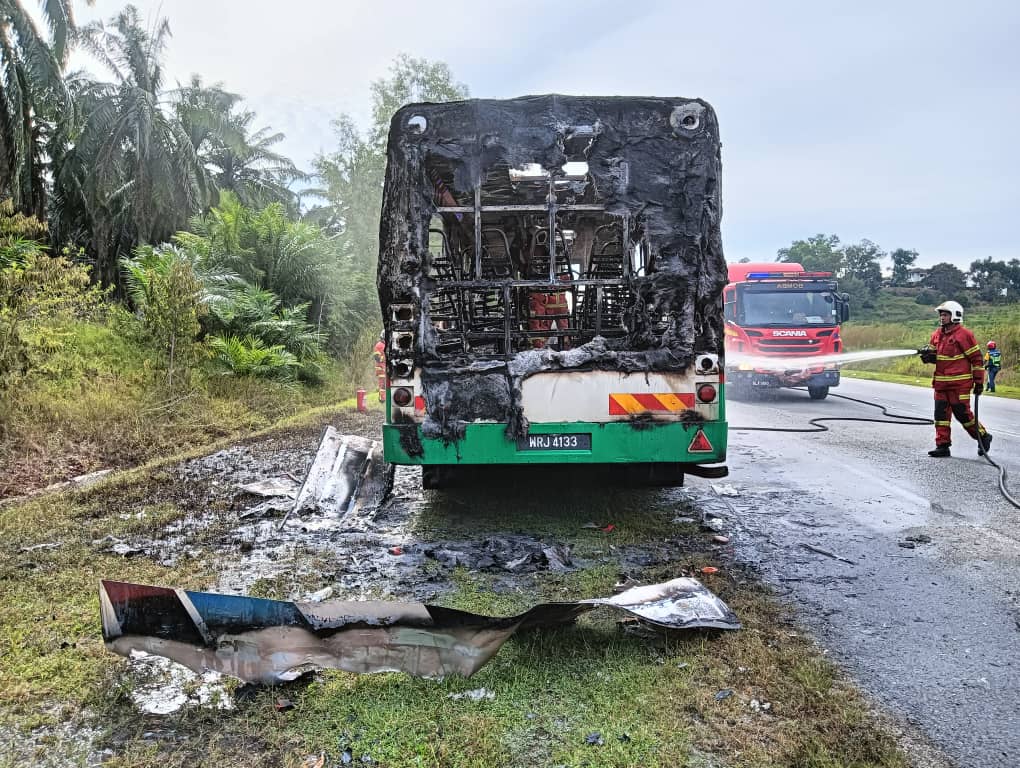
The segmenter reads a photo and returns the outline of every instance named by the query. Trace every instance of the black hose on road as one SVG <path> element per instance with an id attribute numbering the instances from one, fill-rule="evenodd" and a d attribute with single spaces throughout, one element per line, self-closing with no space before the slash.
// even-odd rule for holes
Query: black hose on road
<path id="1" fill-rule="evenodd" d="M 830 393 L 829 396 L 851 401 L 881 409 L 884 418 L 844 417 L 816 417 L 808 421 L 814 428 L 745 427 L 729 427 L 729 431 L 757 431 L 799 433 L 829 432 L 829 427 L 825 426 L 820 422 L 837 421 L 866 422 L 911 425 L 931 425 L 935 422 L 929 418 L 895 414 L 889 413 L 887 407 L 876 403 L 840 394 Z"/>
<path id="2" fill-rule="evenodd" d="M 888 408 L 880 404 L 840 394 L 830 393 L 829 397 L 834 397 L 881 409 L 884 418 L 844 417 L 816 417 L 808 421 L 812 428 L 747 427 L 729 427 L 729 431 L 756 431 L 794 433 L 813 433 L 830 431 L 828 427 L 820 422 L 840 421 L 882 423 L 919 426 L 935 424 L 933 419 L 889 413 Z M 1008 490 L 1006 469 L 992 460 L 987 449 L 983 454 L 983 458 L 991 465 L 999 470 L 999 489 L 1004 498 L 1013 506 L 1020 509 L 1020 503 Z M 975 394 L 974 405 L 974 416 L 977 423 L 980 396 Z"/>
<path id="3" fill-rule="evenodd" d="M 989 457 L 990 446 L 983 451 L 982 455 L 985 460 L 999 471 L 999 490 L 1009 503 L 1020 510 L 1020 503 L 1009 491 L 1007 487 L 1007 473 L 1005 467 L 998 464 Z M 980 395 L 975 394 L 974 401 L 974 409 L 975 423 L 980 426 L 979 415 L 979 407 Z"/>

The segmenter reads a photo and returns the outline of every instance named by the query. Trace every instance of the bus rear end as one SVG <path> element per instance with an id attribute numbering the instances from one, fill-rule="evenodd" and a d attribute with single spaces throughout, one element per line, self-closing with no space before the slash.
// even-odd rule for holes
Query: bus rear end
<path id="1" fill-rule="evenodd" d="M 384 445 L 388 462 L 422 465 L 425 485 L 440 485 L 446 467 L 474 465 L 599 464 L 675 485 L 687 474 L 725 475 L 726 429 L 724 400 L 722 294 L 727 272 L 719 232 L 720 201 L 718 128 L 712 107 L 699 100 L 543 96 L 504 101 L 478 100 L 404 107 L 391 123 L 381 231 L 379 289 L 386 331 L 388 390 Z"/>

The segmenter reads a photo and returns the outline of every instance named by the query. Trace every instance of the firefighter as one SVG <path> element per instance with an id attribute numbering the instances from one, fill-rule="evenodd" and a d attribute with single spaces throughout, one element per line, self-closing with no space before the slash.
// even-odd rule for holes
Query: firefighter
<path id="1" fill-rule="evenodd" d="M 983 455 L 989 448 L 992 437 L 981 424 L 977 423 L 970 406 L 971 394 L 980 395 L 983 390 L 984 374 L 983 358 L 973 333 L 962 325 L 963 307 L 955 301 L 945 301 L 936 308 L 941 326 L 933 332 L 928 346 L 922 354 L 922 361 L 936 364 L 932 382 L 935 403 L 934 416 L 937 446 L 927 454 L 932 457 L 950 457 L 951 433 L 950 411 L 979 445 L 978 454 Z"/>
<path id="2" fill-rule="evenodd" d="M 984 364 L 987 374 L 987 386 L 986 388 L 988 392 L 995 392 L 995 379 L 1001 367 L 1001 352 L 997 349 L 997 345 L 995 341 L 987 341 L 987 350 L 984 360 Z"/>
<path id="3" fill-rule="evenodd" d="M 549 294 L 542 292 L 531 292 L 528 297 L 529 303 L 529 317 L 528 326 L 530 331 L 551 331 L 552 321 L 544 318 L 546 311 L 546 305 Z M 531 346 L 536 349 L 544 348 L 548 341 L 548 337 L 531 337 Z"/>
<path id="4" fill-rule="evenodd" d="M 570 311 L 566 291 L 554 292 L 532 292 L 529 296 L 529 329 L 535 331 L 551 331 L 555 321 L 556 330 L 570 329 L 569 319 Z M 544 348 L 549 341 L 549 337 L 534 337 L 531 342 L 533 348 Z M 565 337 L 560 337 L 558 348 L 562 350 L 569 347 L 569 340 Z M 561 280 L 568 281 L 570 276 L 561 276 Z"/>
<path id="5" fill-rule="evenodd" d="M 566 291 L 549 293 L 545 308 L 547 316 L 553 316 L 557 330 L 565 330 L 570 328 L 570 310 Z M 558 343 L 558 349 L 563 350 L 568 349 L 570 345 L 567 337 L 560 336 Z M 561 276 L 560 279 L 564 281 L 570 281 L 570 276 Z"/>
<path id="6" fill-rule="evenodd" d="M 378 397 L 380 402 L 385 402 L 386 378 L 385 336 L 385 332 L 381 332 L 378 340 L 374 347 L 373 353 L 375 374 L 377 380 L 378 392 Z"/>

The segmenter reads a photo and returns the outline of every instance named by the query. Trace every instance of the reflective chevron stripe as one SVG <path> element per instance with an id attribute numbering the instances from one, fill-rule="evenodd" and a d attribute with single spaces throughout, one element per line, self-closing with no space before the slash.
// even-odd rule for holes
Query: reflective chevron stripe
<path id="1" fill-rule="evenodd" d="M 678 413 L 694 407 L 695 393 L 658 393 L 654 394 L 613 393 L 609 394 L 609 415 L 623 415 L 649 412 L 668 413 Z"/>

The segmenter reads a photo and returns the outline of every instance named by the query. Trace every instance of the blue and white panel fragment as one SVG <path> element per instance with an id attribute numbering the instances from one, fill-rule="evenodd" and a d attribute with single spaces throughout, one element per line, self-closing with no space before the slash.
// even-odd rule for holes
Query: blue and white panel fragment
<path id="1" fill-rule="evenodd" d="M 739 629 L 739 621 L 727 605 L 694 578 L 679 578 L 665 583 L 632 588 L 611 598 L 540 604 L 515 617 L 491 617 L 420 603 L 369 601 L 288 602 L 107 581 L 100 584 L 100 607 L 104 640 L 108 649 L 125 656 L 137 650 L 169 658 L 198 672 L 217 671 L 246 681 L 270 684 L 291 680 L 316 669 L 340 669 L 357 673 L 399 671 L 422 677 L 439 678 L 452 674 L 470 676 L 488 661 L 517 629 L 545 627 L 567 623 L 598 606 L 613 607 L 646 622 L 669 629 Z"/>

